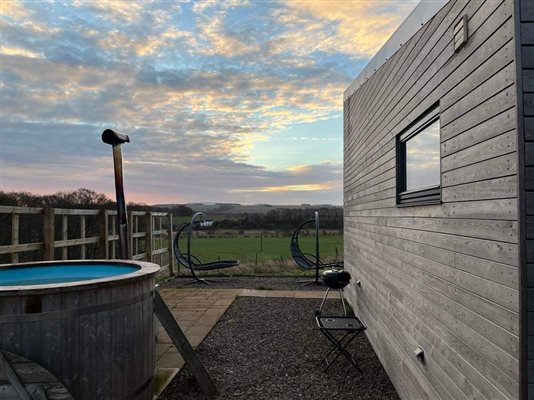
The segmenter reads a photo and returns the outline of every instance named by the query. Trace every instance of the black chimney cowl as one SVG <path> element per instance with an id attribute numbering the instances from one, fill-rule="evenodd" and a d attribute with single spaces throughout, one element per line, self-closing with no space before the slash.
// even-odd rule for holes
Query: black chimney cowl
<path id="1" fill-rule="evenodd" d="M 130 141 L 128 136 L 123 134 L 118 133 L 110 129 L 107 129 L 103 131 L 102 136 L 102 141 L 107 144 L 114 146 L 127 142 L 129 143 Z"/>

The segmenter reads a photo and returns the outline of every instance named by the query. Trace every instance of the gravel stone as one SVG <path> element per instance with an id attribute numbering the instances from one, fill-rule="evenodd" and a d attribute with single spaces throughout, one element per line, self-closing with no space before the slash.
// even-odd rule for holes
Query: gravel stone
<path id="1" fill-rule="evenodd" d="M 324 357 L 331 345 L 316 327 L 314 312 L 320 304 L 320 299 L 264 298 L 238 297 L 199 347 L 197 353 L 214 380 L 221 393 L 220 400 L 246 400 L 343 399 L 399 400 L 398 395 L 364 334 L 360 334 L 350 345 L 349 351 L 355 358 L 363 372 L 359 372 L 342 356 L 323 374 Z M 203 400 L 207 399 L 185 366 L 161 395 L 161 399 Z M 340 313 L 339 301 L 327 300 L 327 312 Z"/>
<path id="2" fill-rule="evenodd" d="M 315 290 L 324 291 L 328 288 L 323 284 L 311 284 L 304 287 L 302 281 L 313 281 L 315 277 L 237 277 L 232 276 L 228 277 L 205 277 L 213 286 L 200 283 L 196 283 L 193 285 L 186 285 L 194 280 L 192 277 L 177 277 L 165 283 L 163 287 L 188 288 L 194 287 L 205 288 L 237 288 L 273 290 Z"/>

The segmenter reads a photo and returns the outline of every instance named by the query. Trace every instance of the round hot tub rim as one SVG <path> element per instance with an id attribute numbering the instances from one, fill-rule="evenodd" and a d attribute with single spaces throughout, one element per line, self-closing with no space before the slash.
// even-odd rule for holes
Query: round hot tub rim
<path id="1" fill-rule="evenodd" d="M 42 365 L 59 379 L 77 400 L 92 400 L 98 398 L 125 398 L 135 400 L 152 400 L 154 383 L 155 351 L 154 297 L 156 289 L 155 276 L 160 267 L 156 264 L 141 261 L 121 260 L 55 260 L 57 261 L 5 264 L 0 268 L 35 267 L 103 264 L 136 267 L 135 271 L 101 278 L 68 282 L 18 286 L 0 286 L 0 336 L 2 349 L 21 355 Z"/>
<path id="2" fill-rule="evenodd" d="M 36 267 L 36 268 L 54 265 L 62 266 L 86 264 L 87 265 L 101 264 L 131 266 L 137 267 L 137 270 L 123 274 L 115 275 L 107 277 L 67 282 L 27 285 L 0 286 L 0 297 L 7 296 L 11 296 L 15 294 L 39 294 L 80 290 L 103 287 L 113 285 L 120 281 L 124 283 L 133 282 L 144 279 L 145 275 L 152 275 L 156 273 L 161 269 L 159 265 L 150 262 L 127 260 L 116 260 L 96 259 L 94 260 L 61 260 L 32 262 L 0 265 L 0 269 L 8 269 L 24 267 Z"/>

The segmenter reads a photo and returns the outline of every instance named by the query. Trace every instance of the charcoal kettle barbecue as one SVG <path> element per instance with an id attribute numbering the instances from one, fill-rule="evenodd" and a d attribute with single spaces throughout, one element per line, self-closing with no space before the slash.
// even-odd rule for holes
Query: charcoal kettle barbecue
<path id="1" fill-rule="evenodd" d="M 345 316 L 347 315 L 347 312 L 343 293 L 342 289 L 350 283 L 351 277 L 350 273 L 340 268 L 331 268 L 333 269 L 326 270 L 322 272 L 321 277 L 323 281 L 328 287 L 328 288 L 322 301 L 320 308 L 316 311 L 316 315 L 321 315 L 323 307 L 331 289 L 334 289 L 339 291 L 340 298 Z"/>
<path id="2" fill-rule="evenodd" d="M 329 288 L 336 289 L 341 289 L 348 285 L 351 279 L 350 273 L 342 269 L 336 268 L 332 269 L 326 270 L 322 272 L 321 277 L 323 281 Z"/>

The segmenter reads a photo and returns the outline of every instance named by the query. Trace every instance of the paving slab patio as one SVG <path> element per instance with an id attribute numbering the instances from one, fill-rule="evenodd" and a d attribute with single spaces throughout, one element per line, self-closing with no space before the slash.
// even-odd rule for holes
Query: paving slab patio
<path id="1" fill-rule="evenodd" d="M 237 296 L 254 297 L 295 298 L 320 298 L 324 297 L 324 292 L 314 291 L 268 290 L 244 289 L 217 289 L 195 288 L 161 288 L 160 294 L 193 347 L 196 348 L 209 333 Z M 185 363 L 183 359 L 162 327 L 158 323 L 158 330 L 156 340 L 156 396 L 160 394 L 171 381 Z M 338 292 L 330 294 L 329 298 L 339 298 Z"/>

